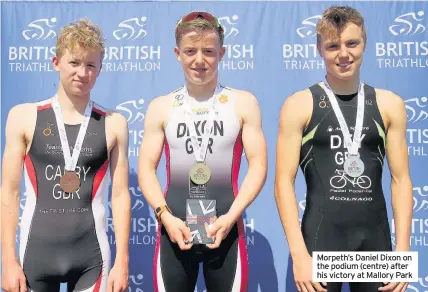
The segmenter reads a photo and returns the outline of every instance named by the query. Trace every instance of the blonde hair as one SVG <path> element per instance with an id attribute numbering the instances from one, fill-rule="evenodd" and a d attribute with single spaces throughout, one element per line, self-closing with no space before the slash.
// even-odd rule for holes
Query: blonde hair
<path id="1" fill-rule="evenodd" d="M 179 46 L 181 40 L 183 35 L 184 34 L 188 32 L 194 31 L 198 33 L 198 34 L 203 32 L 206 31 L 213 30 L 217 32 L 219 39 L 221 48 L 223 46 L 224 40 L 224 31 L 221 25 L 217 27 L 213 24 L 205 19 L 199 18 L 196 19 L 191 21 L 189 21 L 185 22 L 181 21 L 177 24 L 176 31 L 175 30 L 176 45 Z"/>
<path id="2" fill-rule="evenodd" d="M 321 20 L 317 24 L 316 28 L 317 38 L 317 44 L 320 45 L 322 37 L 325 36 L 333 38 L 336 38 L 349 22 L 353 23 L 358 26 L 362 29 L 363 39 L 366 44 L 366 33 L 364 25 L 364 19 L 360 13 L 354 8 L 347 6 L 331 6 L 323 12 Z"/>
<path id="3" fill-rule="evenodd" d="M 104 45 L 105 41 L 103 37 L 102 32 L 99 26 L 91 22 L 86 19 L 81 19 L 76 22 L 69 24 L 61 29 L 58 35 L 56 43 L 56 57 L 61 58 L 64 54 L 67 49 L 70 53 L 75 54 L 77 49 L 83 48 L 85 52 L 83 52 L 84 56 L 88 51 L 93 51 L 100 50 L 100 56 L 102 62 L 105 54 L 105 49 Z"/>

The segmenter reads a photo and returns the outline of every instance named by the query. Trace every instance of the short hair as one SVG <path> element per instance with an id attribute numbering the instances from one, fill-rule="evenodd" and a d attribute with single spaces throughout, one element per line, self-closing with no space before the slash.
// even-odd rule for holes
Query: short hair
<path id="1" fill-rule="evenodd" d="M 105 41 L 101 30 L 99 26 L 91 22 L 86 19 L 81 19 L 77 21 L 66 26 L 61 29 L 58 35 L 56 43 L 56 57 L 61 58 L 67 49 L 71 53 L 76 53 L 77 48 L 82 48 L 86 51 L 92 51 L 99 50 L 101 54 L 101 63 L 103 59 L 105 54 L 105 49 L 104 45 Z"/>
<path id="2" fill-rule="evenodd" d="M 182 17 L 177 24 L 175 32 L 176 44 L 178 47 L 183 35 L 188 32 L 195 31 L 198 33 L 201 33 L 205 31 L 213 30 L 217 32 L 219 39 L 221 48 L 223 46 L 224 40 L 224 30 L 216 18 L 217 25 L 201 17 L 196 19 L 188 21 L 182 21 Z"/>
<path id="3" fill-rule="evenodd" d="M 367 39 L 364 24 L 364 19 L 360 13 L 354 8 L 347 6 L 331 6 L 323 12 L 322 17 L 317 24 L 316 28 L 317 38 L 317 44 L 320 45 L 322 36 L 328 35 L 330 37 L 336 37 L 345 27 L 349 22 L 353 23 L 358 26 L 362 29 L 363 38 L 365 44 Z"/>

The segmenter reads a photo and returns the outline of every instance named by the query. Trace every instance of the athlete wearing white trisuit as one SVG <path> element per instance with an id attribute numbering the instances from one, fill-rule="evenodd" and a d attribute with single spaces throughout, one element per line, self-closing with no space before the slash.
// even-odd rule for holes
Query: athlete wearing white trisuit
<path id="1" fill-rule="evenodd" d="M 170 241 L 163 227 L 158 232 L 158 237 L 155 255 L 155 291 L 190 291 L 196 282 L 199 268 L 199 262 L 204 262 L 204 277 L 209 291 L 245 291 L 248 280 L 248 262 L 243 220 L 239 219 L 219 248 L 212 250 L 195 245 L 191 250 L 178 255 L 179 247 Z M 238 177 L 243 147 L 242 143 L 240 119 L 236 112 L 235 90 L 221 86 L 221 92 L 216 103 L 214 123 L 212 132 L 208 142 L 208 147 L 205 161 L 211 170 L 211 178 L 206 185 L 206 199 L 216 200 L 217 210 L 217 217 L 226 214 L 238 192 Z M 181 88 L 170 94 L 170 101 L 171 107 L 168 113 L 168 118 L 165 123 L 165 148 L 167 173 L 168 179 L 165 194 L 167 204 L 174 215 L 182 220 L 186 220 L 186 200 L 189 196 L 189 170 L 195 162 L 189 129 L 186 124 L 185 110 L 183 105 L 184 89 Z M 214 97 L 207 100 L 199 102 L 193 99 L 188 99 L 192 113 L 197 135 L 203 135 L 209 112 Z"/>

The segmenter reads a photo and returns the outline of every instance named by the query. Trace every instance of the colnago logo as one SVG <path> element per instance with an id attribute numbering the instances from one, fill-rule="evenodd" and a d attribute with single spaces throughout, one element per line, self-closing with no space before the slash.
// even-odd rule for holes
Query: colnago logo
<path id="1" fill-rule="evenodd" d="M 409 284 L 406 291 L 409 292 L 428 292 L 428 276 L 427 276 L 423 278 L 419 278 L 417 283 L 409 283 Z"/>
<path id="2" fill-rule="evenodd" d="M 140 145 L 144 134 L 143 123 L 145 116 L 145 111 L 144 107 L 145 99 L 141 98 L 137 100 L 129 100 L 122 103 L 116 106 L 116 110 L 123 114 L 127 120 L 129 129 L 129 140 L 128 155 L 131 157 L 138 157 Z"/>
<path id="3" fill-rule="evenodd" d="M 424 212 L 428 210 L 428 186 L 425 186 L 421 187 L 413 187 L 413 213 Z"/>
<path id="4" fill-rule="evenodd" d="M 49 17 L 34 20 L 29 22 L 24 30 L 20 34 L 25 42 L 25 44 L 20 46 L 12 46 L 8 47 L 8 56 L 9 72 L 54 72 L 51 60 L 54 55 L 56 50 L 55 43 L 57 21 L 57 17 Z"/>
<path id="5" fill-rule="evenodd" d="M 144 275 L 142 274 L 132 274 L 130 275 L 129 276 L 129 287 L 127 291 L 128 292 L 144 292 L 144 291 L 141 286 L 144 284 Z"/>
<path id="6" fill-rule="evenodd" d="M 225 39 L 226 44 L 224 44 L 226 51 L 222 61 L 219 64 L 219 69 L 226 70 L 249 70 L 254 69 L 254 45 L 246 43 L 247 44 L 240 44 L 234 43 L 234 41 L 239 34 L 240 36 L 240 32 L 238 28 L 239 22 L 239 16 L 235 14 L 231 16 L 224 16 L 219 18 L 219 22 L 220 22 L 224 29 Z"/>
<path id="7" fill-rule="evenodd" d="M 391 35 L 395 37 L 397 41 L 387 42 L 376 42 L 376 54 L 378 67 L 383 69 L 386 68 L 423 68 L 428 67 L 428 41 L 426 41 L 426 27 L 425 12 L 421 10 L 419 11 L 414 11 L 403 14 L 394 18 L 393 23 L 389 26 L 388 31 Z"/>
<path id="8" fill-rule="evenodd" d="M 161 45 L 140 45 L 151 32 L 146 29 L 146 25 L 149 20 L 146 16 L 128 18 L 120 22 L 112 33 L 113 37 L 116 41 L 120 42 L 118 46 L 105 47 L 105 56 L 103 62 L 103 66 L 102 70 L 106 72 L 143 72 L 160 71 Z"/>
<path id="9" fill-rule="evenodd" d="M 286 70 L 321 70 L 325 68 L 324 61 L 320 58 L 317 50 L 316 37 L 316 25 L 319 19 L 321 19 L 321 15 L 316 15 L 305 18 L 301 22 L 296 30 L 296 34 L 300 37 L 301 43 L 287 43 L 282 45 L 283 56 L 283 60 Z"/>
<path id="10" fill-rule="evenodd" d="M 405 100 L 405 105 L 407 113 L 408 122 L 407 133 L 408 151 L 409 155 L 414 156 L 428 156 L 428 128 L 426 128 L 428 124 L 428 98 L 424 96 L 420 98 L 412 98 Z"/>

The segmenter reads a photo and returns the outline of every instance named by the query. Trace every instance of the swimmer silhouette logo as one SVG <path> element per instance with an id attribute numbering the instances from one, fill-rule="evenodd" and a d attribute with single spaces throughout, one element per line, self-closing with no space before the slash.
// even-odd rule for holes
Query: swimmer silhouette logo
<path id="1" fill-rule="evenodd" d="M 419 278 L 417 283 L 409 283 L 409 284 L 406 291 L 411 292 L 428 292 L 428 276 L 424 277 L 426 278 Z"/>
<path id="2" fill-rule="evenodd" d="M 113 35 L 116 40 L 123 40 L 121 39 L 132 40 L 141 39 L 145 37 L 147 35 L 147 31 L 144 28 L 145 24 L 146 26 L 147 17 L 144 16 L 139 18 L 137 17 L 128 19 L 123 21 L 118 25 L 119 29 L 113 31 Z"/>
<path id="3" fill-rule="evenodd" d="M 233 71 L 240 70 L 249 70 L 254 69 L 254 44 L 244 44 L 237 41 L 244 35 L 239 31 L 238 26 L 241 19 L 238 14 L 234 14 L 230 16 L 223 16 L 218 18 L 218 19 L 224 30 L 224 34 L 225 42 L 224 47 L 226 48 L 226 52 L 222 60 L 218 65 L 220 70 L 229 70 Z"/>
<path id="4" fill-rule="evenodd" d="M 150 20 L 147 16 L 138 16 L 119 21 L 116 28 L 112 30 L 111 34 L 118 44 L 117 46 L 113 44 L 105 48 L 105 56 L 103 62 L 103 72 L 147 72 L 160 71 L 161 45 L 146 44 L 151 42 L 152 34 L 151 35 L 147 29 L 147 25 Z M 141 45 L 144 41 L 145 45 Z"/>
<path id="5" fill-rule="evenodd" d="M 423 34 L 426 33 L 426 25 L 425 12 L 421 10 L 404 13 L 391 19 L 390 25 L 387 27 L 386 36 L 390 38 L 391 34 L 395 40 L 387 42 L 376 42 L 376 59 L 378 67 L 382 69 L 391 68 L 395 69 L 402 68 L 423 68 L 428 67 L 428 48 Z"/>
<path id="6" fill-rule="evenodd" d="M 144 275 L 141 273 L 137 274 L 130 274 L 129 277 L 129 287 L 127 291 L 130 292 L 144 292 L 144 291 L 141 286 L 144 284 Z"/>
<path id="7" fill-rule="evenodd" d="M 42 40 L 51 39 L 56 37 L 56 33 L 53 29 L 57 22 L 56 16 L 51 18 L 47 18 L 39 19 L 33 21 L 28 24 L 28 29 L 26 29 L 22 32 L 22 36 L 28 41 L 29 40 Z"/>
<path id="8" fill-rule="evenodd" d="M 296 29 L 296 33 L 302 38 L 311 38 L 316 36 L 316 26 L 317 22 L 321 19 L 321 15 L 317 15 L 306 18 L 301 22 L 302 26 Z"/>
<path id="9" fill-rule="evenodd" d="M 139 148 L 144 132 L 143 128 L 143 124 L 145 117 L 145 100 L 142 98 L 134 100 L 130 100 L 123 102 L 116 106 L 116 110 L 123 114 L 126 119 L 128 123 L 129 129 L 129 143 L 128 154 L 131 158 L 139 155 Z"/>
<path id="10" fill-rule="evenodd" d="M 428 186 L 424 186 L 420 187 L 413 187 L 413 212 L 415 213 L 420 212 L 424 212 L 428 210 Z"/>
<path id="11" fill-rule="evenodd" d="M 428 119 L 428 111 L 427 113 L 428 107 L 428 98 L 424 96 L 425 97 L 417 98 L 411 98 L 405 101 L 405 105 L 407 113 L 408 121 L 410 123 L 414 123 Z"/>
<path id="12" fill-rule="evenodd" d="M 230 17 L 228 16 L 226 16 L 218 18 L 218 19 L 224 30 L 224 35 L 225 39 L 230 37 L 231 36 L 237 36 L 239 33 L 238 29 L 234 26 L 237 25 L 239 17 L 238 15 L 234 15 Z"/>
<path id="13" fill-rule="evenodd" d="M 128 124 L 132 124 L 136 122 L 141 122 L 144 120 L 145 116 L 142 110 L 144 107 L 145 100 L 141 98 L 141 99 L 136 100 L 132 100 L 126 101 L 116 106 L 116 109 L 122 113 L 125 117 L 127 120 Z"/>
<path id="14" fill-rule="evenodd" d="M 407 135 L 408 147 L 408 152 L 410 156 L 428 156 L 428 148 L 425 146 L 428 142 L 428 128 L 424 128 L 424 124 L 428 121 L 428 100 L 427 96 L 423 96 L 419 98 L 410 98 L 404 101 L 407 114 L 408 126 L 406 131 Z"/>
<path id="15" fill-rule="evenodd" d="M 410 12 L 399 16 L 394 19 L 394 24 L 389 27 L 389 31 L 395 36 L 400 35 L 411 35 L 420 34 L 426 31 L 426 27 L 422 24 L 424 20 L 423 15 L 424 17 L 424 11 L 420 11 L 416 12 Z"/>

